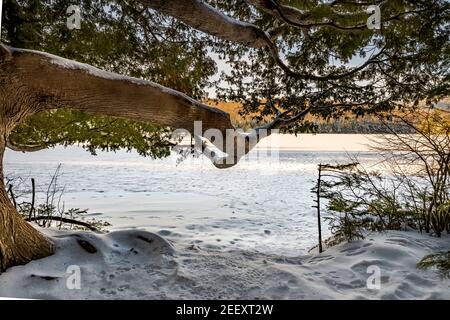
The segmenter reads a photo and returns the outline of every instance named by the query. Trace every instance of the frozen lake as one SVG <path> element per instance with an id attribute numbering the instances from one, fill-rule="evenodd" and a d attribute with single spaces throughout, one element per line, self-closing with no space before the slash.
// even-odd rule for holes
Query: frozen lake
<path id="1" fill-rule="evenodd" d="M 223 170 L 215 169 L 207 159 L 187 159 L 178 164 L 175 157 L 158 160 L 140 157 L 133 153 L 100 153 L 95 157 L 78 147 L 59 148 L 26 154 L 7 151 L 5 158 L 5 171 L 7 177 L 35 178 L 39 191 L 44 192 L 58 164 L 62 165 L 59 185 L 65 187 L 64 202 L 66 208 L 74 207 L 88 210 L 93 217 L 106 220 L 113 225 L 112 229 L 139 228 L 158 233 L 166 238 L 176 242 L 220 249 L 241 249 L 292 256 L 303 254 L 317 243 L 317 224 L 313 196 L 310 191 L 317 178 L 317 164 L 322 163 L 345 163 L 350 161 L 349 156 L 357 156 L 362 163 L 373 164 L 377 163 L 377 155 L 367 150 L 368 137 L 360 135 L 300 135 L 299 137 L 281 136 L 277 156 L 263 155 L 242 161 L 234 168 Z"/>

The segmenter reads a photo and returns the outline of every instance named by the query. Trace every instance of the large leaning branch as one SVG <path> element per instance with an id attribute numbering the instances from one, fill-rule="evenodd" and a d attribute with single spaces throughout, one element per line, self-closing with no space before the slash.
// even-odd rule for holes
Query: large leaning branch
<path id="1" fill-rule="evenodd" d="M 3 68 L 10 76 L 11 86 L 20 84 L 28 89 L 27 94 L 32 96 L 30 104 L 34 104 L 33 111 L 37 112 L 51 109 L 64 108 L 69 108 L 90 113 L 130 119 L 140 121 L 145 121 L 175 128 L 183 128 L 192 132 L 196 121 L 202 121 L 203 129 L 214 128 L 224 131 L 232 127 L 229 115 L 221 110 L 209 106 L 195 100 L 182 93 L 152 82 L 100 70 L 91 66 L 45 53 L 36 51 L 10 48 L 2 45 L 3 50 L 8 50 L 12 57 Z"/>
<path id="2" fill-rule="evenodd" d="M 123 76 L 113 73 L 100 70 L 89 65 L 76 62 L 42 52 L 11 48 L 0 44 L 0 78 L 5 79 L 3 88 L 4 92 L 9 92 L 11 104 L 16 105 L 17 114 L 29 114 L 52 109 L 67 108 L 98 115 L 104 115 L 154 123 L 170 127 L 174 129 L 184 129 L 202 140 L 202 148 L 207 150 L 209 146 L 222 152 L 222 157 L 215 157 L 211 158 L 214 165 L 220 168 L 230 167 L 236 165 L 243 154 L 235 155 L 226 154 L 225 146 L 230 143 L 237 145 L 241 145 L 247 141 L 248 135 L 241 133 L 234 135 L 222 145 L 202 139 L 203 132 L 211 129 L 218 130 L 227 140 L 229 131 L 235 129 L 231 123 L 229 114 L 195 100 L 184 94 L 149 81 Z M 21 151 L 32 151 L 40 146 L 24 146 L 15 144 L 10 140 L 7 145 L 14 150 Z M 195 132 L 195 121 L 201 121 L 202 133 Z M 245 148 L 245 154 L 251 150 L 252 148 Z M 15 119 L 17 115 L 11 114 L 10 118 Z M 223 167 L 223 161 L 228 164 Z M 258 136 L 256 143 L 260 140 Z"/>
<path id="3" fill-rule="evenodd" d="M 17 112 L 22 113 L 31 113 L 60 108 L 67 108 L 89 113 L 155 123 L 175 129 L 185 129 L 201 141 L 203 150 L 217 168 L 228 168 L 236 165 L 243 156 L 252 150 L 261 138 L 271 135 L 273 130 L 282 128 L 302 118 L 310 111 L 311 107 L 295 115 L 284 113 L 280 114 L 272 121 L 247 133 L 236 131 L 230 121 L 229 114 L 199 102 L 179 92 L 145 80 L 123 76 L 95 68 L 91 66 L 42 52 L 11 48 L 0 44 L 0 61 L 1 67 L 0 76 L 6 79 L 5 90 L 11 92 L 18 92 L 18 88 L 26 88 L 26 92 L 22 92 L 14 97 L 12 103 L 21 105 Z M 222 144 L 203 138 L 203 133 L 210 129 L 218 130 L 225 140 Z M 9 138 L 8 147 L 18 151 L 34 151 L 42 146 L 28 146 L 18 145 Z M 195 121 L 201 121 L 202 132 L 195 132 Z M 232 151 L 241 150 L 240 152 L 229 152 L 230 142 Z M 310 105 L 315 104 L 313 98 Z"/>

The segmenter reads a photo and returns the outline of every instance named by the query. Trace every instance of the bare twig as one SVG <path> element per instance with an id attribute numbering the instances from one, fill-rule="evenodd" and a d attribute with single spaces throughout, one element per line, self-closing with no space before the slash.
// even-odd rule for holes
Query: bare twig
<path id="1" fill-rule="evenodd" d="M 79 221 L 72 219 L 60 217 L 55 217 L 51 216 L 49 217 L 45 216 L 42 216 L 38 217 L 34 217 L 26 219 L 26 221 L 32 222 L 33 221 L 38 221 L 42 220 L 46 221 L 48 220 L 57 221 L 74 225 L 78 225 L 86 228 L 92 231 L 96 232 L 100 232 L 97 228 L 85 222 Z"/>

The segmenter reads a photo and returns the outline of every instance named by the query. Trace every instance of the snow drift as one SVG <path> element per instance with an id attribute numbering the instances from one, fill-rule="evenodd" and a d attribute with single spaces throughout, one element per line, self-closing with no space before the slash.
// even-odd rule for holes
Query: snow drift
<path id="1" fill-rule="evenodd" d="M 415 265 L 425 254 L 450 249 L 449 235 L 439 239 L 413 232 L 390 232 L 383 234 L 369 235 L 366 240 L 344 243 L 329 249 L 323 253 L 293 258 L 243 251 L 228 251 L 207 249 L 193 245 L 186 246 L 181 243 L 171 243 L 156 234 L 138 230 L 118 231 L 103 235 L 83 232 L 44 230 L 57 244 L 56 255 L 12 268 L 0 276 L 0 296 L 39 299 L 263 299 L 450 299 L 450 280 L 443 279 L 433 270 L 418 270 Z M 380 289 L 369 289 L 367 285 L 369 265 L 380 269 Z M 69 289 L 67 284 L 72 274 L 67 272 L 68 268 L 75 265 L 80 267 L 80 289 Z"/>

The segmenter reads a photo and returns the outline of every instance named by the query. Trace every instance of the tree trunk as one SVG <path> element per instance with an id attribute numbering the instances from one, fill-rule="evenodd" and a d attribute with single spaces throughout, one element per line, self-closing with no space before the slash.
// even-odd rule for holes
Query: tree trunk
<path id="1" fill-rule="evenodd" d="M 10 267 L 27 263 L 32 260 L 42 258 L 51 255 L 54 251 L 53 243 L 29 224 L 20 216 L 8 197 L 4 181 L 3 168 L 3 158 L 6 145 L 7 136 L 16 123 L 17 123 L 25 116 L 27 112 L 18 108 L 17 104 L 4 103 L 6 101 L 0 98 L 0 273 Z"/>

